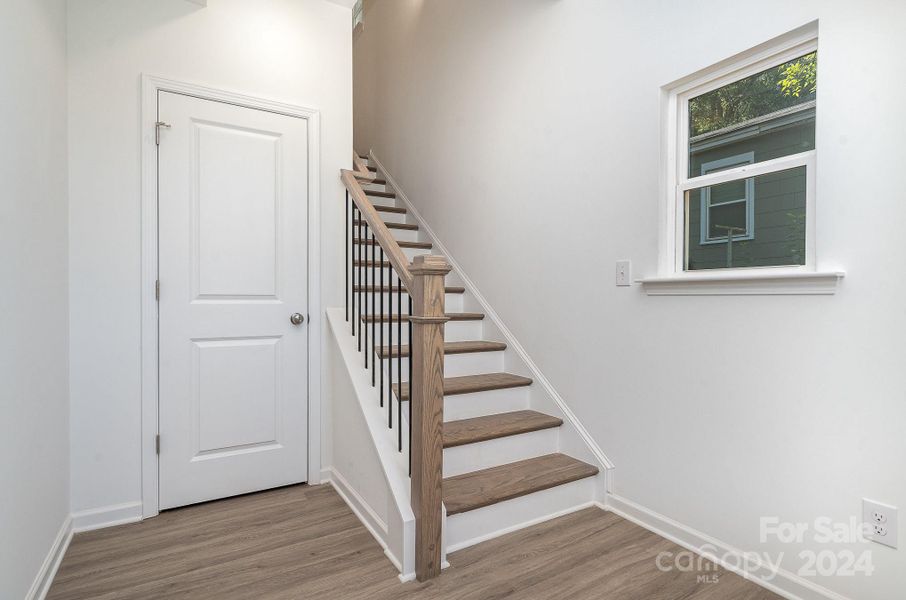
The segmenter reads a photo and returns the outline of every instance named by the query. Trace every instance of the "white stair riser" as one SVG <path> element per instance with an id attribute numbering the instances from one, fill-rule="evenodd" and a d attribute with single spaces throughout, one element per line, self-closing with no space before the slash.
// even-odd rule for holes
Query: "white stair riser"
<path id="1" fill-rule="evenodd" d="M 389 228 L 389 231 L 394 239 L 400 242 L 406 241 L 404 242 L 425 241 L 419 238 L 419 232 L 406 229 Z M 355 231 L 353 237 L 357 238 L 361 235 L 365 235 L 364 229 L 361 231 Z M 379 247 L 375 247 L 375 254 L 379 254 Z M 372 251 L 367 249 L 369 259 Z M 371 233 L 369 229 L 368 238 L 365 239 L 370 239 Z M 379 213 L 383 217 L 388 213 Z M 384 222 L 392 222 L 385 218 L 384 218 Z M 392 221 L 395 222 L 404 222 L 402 221 Z M 377 256 L 375 257 L 379 259 L 381 257 Z"/>
<path id="2" fill-rule="evenodd" d="M 383 312 L 385 314 L 391 313 L 391 300 L 392 302 L 392 314 L 399 313 L 399 303 L 401 299 L 404 314 L 408 314 L 408 307 L 409 297 L 404 287 L 399 299 L 395 290 L 397 284 L 394 280 L 394 293 L 374 294 L 373 300 L 371 292 L 361 291 L 361 297 L 357 291 L 354 300 L 357 311 L 359 302 L 363 302 L 368 314 Z M 444 307 L 446 312 L 462 312 L 463 302 L 463 294 L 450 293 L 445 294 Z M 381 288 L 379 277 L 376 277 L 377 287 Z M 372 286 L 369 274 L 368 287 Z M 385 278 L 384 285 L 389 285 Z"/>
<path id="3" fill-rule="evenodd" d="M 421 239 L 419 235 L 419 231 L 416 231 L 404 229 L 394 229 L 389 230 L 394 239 L 398 241 L 426 241 Z"/>
<path id="4" fill-rule="evenodd" d="M 447 517 L 444 542 L 447 552 L 451 552 L 497 536 L 568 512 L 588 505 L 595 496 L 595 478 L 592 477 L 531 494 L 483 508 Z"/>
<path id="5" fill-rule="evenodd" d="M 384 222 L 403 223 L 408 222 L 407 217 L 407 213 L 392 212 L 377 210 L 377 214 Z M 373 205 L 380 206 L 399 206 L 392 199 L 384 198 L 369 197 Z M 358 232 L 364 233 L 364 225 L 356 225 L 350 220 L 350 227 L 354 238 Z M 350 210 L 354 213 L 351 217 L 358 217 L 358 211 Z"/>
<path id="6" fill-rule="evenodd" d="M 504 353 L 501 351 L 493 352 L 482 352 L 458 354 L 447 354 L 444 358 L 444 373 L 446 377 L 456 377 L 460 376 L 502 372 L 504 369 Z"/>
<path id="7" fill-rule="evenodd" d="M 521 410 L 529 408 L 529 387 L 519 387 L 474 393 L 445 396 L 444 401 L 444 420 L 449 421 Z"/>
<path id="8" fill-rule="evenodd" d="M 380 261 L 379 246 L 373 247 L 374 251 L 372 254 L 372 246 L 367 244 L 353 244 L 351 248 L 351 260 Z M 423 248 L 404 248 L 400 248 L 407 259 L 411 263 L 416 256 L 425 255 L 429 255 L 433 253 L 431 249 Z M 386 253 L 384 260 L 387 260 Z"/>
<path id="9" fill-rule="evenodd" d="M 378 211 L 378 216 L 385 222 L 403 223 L 407 222 L 407 213 L 402 213 Z M 383 199 L 383 202 L 374 202 L 374 204 L 381 206 L 394 206 L 395 204 L 388 199 Z"/>
<path id="10" fill-rule="evenodd" d="M 447 354 L 444 359 L 444 373 L 446 377 L 456 377 L 460 376 L 502 372 L 504 363 L 503 352 L 481 352 L 481 353 Z M 404 381 L 407 380 L 406 374 L 409 368 L 409 357 L 404 357 L 401 362 L 404 375 Z M 397 360 L 393 358 L 394 369 L 396 369 Z"/>
<path id="11" fill-rule="evenodd" d="M 533 432 L 509 436 L 492 440 L 448 448 L 444 449 L 443 476 L 449 477 L 554 453 L 558 451 L 558 427 Z"/>
<path id="12" fill-rule="evenodd" d="M 444 331 L 444 337 L 445 341 L 469 341 L 482 339 L 482 329 L 481 320 L 476 321 L 450 321 L 445 324 Z M 398 339 L 397 321 L 390 323 L 376 323 L 375 332 L 381 327 L 384 327 L 383 336 L 385 344 L 389 344 L 390 328 L 392 326 L 393 343 L 396 344 Z M 408 321 L 402 321 L 402 341 L 403 345 L 408 344 Z M 361 323 L 368 326 L 368 334 L 370 339 L 371 333 L 371 323 Z"/>
<path id="13" fill-rule="evenodd" d="M 429 255 L 434 253 L 432 249 L 408 248 L 401 248 L 410 261 L 413 261 L 416 256 L 425 255 Z"/>

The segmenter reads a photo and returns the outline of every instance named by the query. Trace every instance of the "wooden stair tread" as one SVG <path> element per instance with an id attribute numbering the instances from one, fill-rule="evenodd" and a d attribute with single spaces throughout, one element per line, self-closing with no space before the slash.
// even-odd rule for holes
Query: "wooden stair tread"
<path id="1" fill-rule="evenodd" d="M 483 341 L 470 341 L 444 342 L 444 354 L 460 354 L 502 351 L 506 349 L 507 345 L 501 342 Z M 378 356 L 382 359 L 397 357 L 399 349 L 402 357 L 408 357 L 410 352 L 409 345 L 402 345 L 401 349 L 395 345 L 391 347 L 384 346 L 378 349 Z"/>
<path id="2" fill-rule="evenodd" d="M 503 413 L 446 422 L 443 427 L 443 447 L 447 448 L 485 441 L 562 426 L 562 419 L 531 410 L 521 410 L 512 412 Z"/>
<path id="3" fill-rule="evenodd" d="M 379 212 L 385 212 L 401 214 L 405 214 L 408 210 L 406 208 L 393 206 L 381 205 L 373 205 L 374 209 Z"/>
<path id="4" fill-rule="evenodd" d="M 408 321 L 409 314 L 391 314 L 393 315 L 384 314 L 378 315 L 369 314 L 361 316 L 361 320 L 367 322 L 375 321 L 384 322 L 390 321 L 395 322 L 401 320 Z M 446 313 L 446 316 L 452 321 L 459 321 L 480 320 L 484 319 L 484 314 L 480 313 Z"/>
<path id="5" fill-rule="evenodd" d="M 503 372 L 444 378 L 444 396 L 463 394 L 528 386 L 532 384 L 532 379 L 509 373 Z M 406 382 L 401 385 L 395 383 L 394 390 L 402 401 L 407 401 L 409 397 L 409 384 Z"/>
<path id="6" fill-rule="evenodd" d="M 556 453 L 443 479 L 443 499 L 448 515 L 453 515 L 484 507 L 596 475 L 599 468 L 563 454 Z"/>
<path id="7" fill-rule="evenodd" d="M 377 172 L 377 168 L 372 166 L 367 166 L 368 170 L 372 172 Z"/>
<path id="8" fill-rule="evenodd" d="M 376 178 L 366 183 L 370 184 L 379 185 L 386 185 L 386 180 L 382 179 L 378 179 Z"/>
<path id="9" fill-rule="evenodd" d="M 419 226 L 416 224 L 407 223 L 385 222 L 385 224 L 388 229 L 395 229 L 410 230 L 415 231 L 419 229 Z M 356 219 L 353 221 L 353 225 L 367 225 L 366 221 Z"/>
<path id="10" fill-rule="evenodd" d="M 431 249 L 433 245 L 429 242 L 398 241 L 397 244 L 402 248 L 427 249 Z M 356 238 L 353 243 L 360 245 L 365 245 L 369 246 L 378 245 L 377 240 L 366 239 L 364 240 Z"/>
<path id="11" fill-rule="evenodd" d="M 373 291 L 373 290 L 380 293 L 396 293 L 397 289 L 395 286 L 374 286 L 370 285 L 366 286 L 358 286 L 359 285 L 353 287 L 355 292 L 363 291 L 369 293 Z M 465 287 L 455 286 L 449 286 L 445 287 L 445 294 L 463 294 L 465 291 Z M 404 288 L 403 293 L 407 293 Z"/>
<path id="12" fill-rule="evenodd" d="M 396 194 L 392 192 L 373 190 L 364 190 L 366 195 L 387 198 L 396 198 Z"/>

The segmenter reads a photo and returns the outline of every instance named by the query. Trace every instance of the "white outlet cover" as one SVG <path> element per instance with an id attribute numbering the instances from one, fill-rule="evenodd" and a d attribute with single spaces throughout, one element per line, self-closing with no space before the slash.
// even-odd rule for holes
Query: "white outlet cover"
<path id="1" fill-rule="evenodd" d="M 863 522 L 867 524 L 866 532 L 869 540 L 897 549 L 898 515 L 896 507 L 867 499 L 863 499 Z"/>

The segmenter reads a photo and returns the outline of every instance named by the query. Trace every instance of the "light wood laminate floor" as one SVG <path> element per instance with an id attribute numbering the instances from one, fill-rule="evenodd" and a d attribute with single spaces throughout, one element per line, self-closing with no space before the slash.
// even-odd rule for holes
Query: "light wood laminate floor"
<path id="1" fill-rule="evenodd" d="M 679 547 L 611 513 L 593 507 L 449 555 L 451 566 L 438 578 L 426 583 L 399 583 L 397 573 L 374 540 L 330 485 L 314 487 L 296 486 L 170 511 L 140 523 L 77 534 L 67 552 L 47 600 L 128 600 L 143 599 L 242 600 L 348 599 L 389 600 L 424 599 L 489 600 L 507 598 L 616 600 L 765 600 L 779 597 L 733 574 L 720 570 L 718 583 L 697 583 L 697 573 L 661 572 L 654 561 L 661 550 L 680 552 Z"/>

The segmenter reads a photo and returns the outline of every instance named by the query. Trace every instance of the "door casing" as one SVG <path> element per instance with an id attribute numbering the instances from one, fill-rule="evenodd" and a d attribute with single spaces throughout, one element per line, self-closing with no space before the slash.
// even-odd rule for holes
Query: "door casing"
<path id="1" fill-rule="evenodd" d="M 320 291 L 320 114 L 318 110 L 196 84 L 176 81 L 149 75 L 142 75 L 141 147 L 142 151 L 141 215 L 142 246 L 141 259 L 141 444 L 142 519 L 159 514 L 159 464 L 156 442 L 159 431 L 158 306 L 156 295 L 156 282 L 158 278 L 158 159 L 156 137 L 159 91 L 166 91 L 306 119 L 308 124 L 308 304 L 309 308 L 308 325 L 308 462 L 309 484 L 321 483 L 321 406 L 320 383 L 321 320 Z"/>

